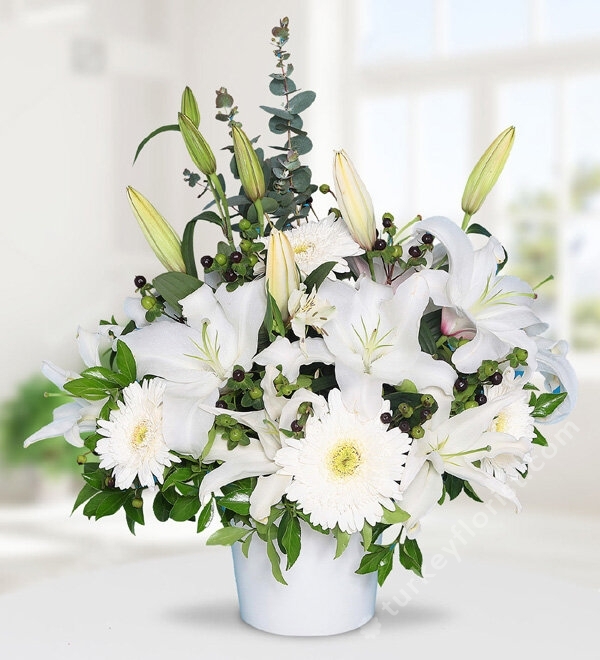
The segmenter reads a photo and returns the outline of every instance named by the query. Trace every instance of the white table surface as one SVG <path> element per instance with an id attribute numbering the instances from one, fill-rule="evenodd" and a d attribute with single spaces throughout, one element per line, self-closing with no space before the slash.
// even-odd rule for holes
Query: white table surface
<path id="1" fill-rule="evenodd" d="M 141 658 L 148 660 L 167 658 L 252 658 L 257 657 L 307 660 L 381 658 L 384 651 L 395 659 L 428 660 L 435 657 L 451 660 L 526 658 L 598 660 L 600 656 L 599 634 L 600 592 L 515 568 L 467 560 L 449 561 L 437 571 L 430 570 L 428 581 L 411 580 L 413 575 L 397 566 L 379 593 L 375 619 L 361 629 L 329 638 L 289 638 L 270 635 L 250 628 L 239 619 L 230 553 L 226 548 L 206 547 L 197 553 L 131 563 L 49 580 L 0 596 L 0 657 L 4 660 L 81 660 Z"/>

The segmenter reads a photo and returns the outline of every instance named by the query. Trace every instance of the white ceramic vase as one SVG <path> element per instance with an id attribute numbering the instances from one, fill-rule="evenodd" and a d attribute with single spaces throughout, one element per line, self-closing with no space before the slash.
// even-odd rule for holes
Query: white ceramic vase
<path id="1" fill-rule="evenodd" d="M 302 533 L 301 553 L 297 561 L 289 571 L 282 570 L 287 586 L 276 581 L 273 577 L 264 542 L 256 537 L 252 540 L 248 558 L 244 557 L 239 542 L 232 546 L 233 560 L 241 618 L 250 625 L 266 632 L 283 635 L 306 636 L 334 635 L 355 629 L 365 624 L 374 616 L 377 585 L 377 573 L 359 575 L 355 573 L 364 552 L 358 534 L 353 534 L 345 552 L 339 558 L 334 559 L 336 544 L 333 535 L 322 535 L 303 524 Z"/>

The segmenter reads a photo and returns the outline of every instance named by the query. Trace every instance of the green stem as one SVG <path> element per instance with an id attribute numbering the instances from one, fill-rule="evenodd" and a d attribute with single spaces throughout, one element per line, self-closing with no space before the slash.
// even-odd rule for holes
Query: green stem
<path id="1" fill-rule="evenodd" d="M 466 230 L 469 224 L 472 214 L 465 212 L 465 213 L 461 227 L 463 231 Z"/>
<path id="2" fill-rule="evenodd" d="M 219 179 L 216 174 L 211 174 L 207 180 L 223 222 L 223 232 L 226 237 L 229 244 L 232 248 L 235 248 L 231 226 L 231 222 L 227 200 Z"/>
<path id="3" fill-rule="evenodd" d="M 367 260 L 372 281 L 376 281 L 375 273 L 374 271 L 373 258 L 367 252 L 366 254 Z"/>
<path id="4" fill-rule="evenodd" d="M 262 199 L 258 199 L 254 202 L 254 206 L 256 210 L 259 226 L 259 235 L 262 236 L 264 235 L 264 212 L 262 203 Z"/>

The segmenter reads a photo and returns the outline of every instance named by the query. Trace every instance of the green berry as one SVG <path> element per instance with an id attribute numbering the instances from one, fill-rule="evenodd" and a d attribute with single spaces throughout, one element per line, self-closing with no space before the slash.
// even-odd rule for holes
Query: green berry
<path id="1" fill-rule="evenodd" d="M 434 397 L 428 394 L 426 394 L 421 397 L 421 402 L 423 406 L 429 408 L 433 406 L 435 402 L 435 401 Z"/>
<path id="2" fill-rule="evenodd" d="M 412 427 L 411 432 L 411 436 L 416 439 L 420 439 L 421 438 L 425 435 L 425 431 L 421 425 Z"/>
<path id="3" fill-rule="evenodd" d="M 252 242 L 246 239 L 243 239 L 240 243 L 240 248 L 242 252 L 247 253 L 251 251 L 252 249 Z"/>
<path id="4" fill-rule="evenodd" d="M 153 296 L 146 296 L 141 299 L 141 304 L 143 308 L 149 311 L 150 310 L 155 306 L 156 302 L 156 298 Z"/>
<path id="5" fill-rule="evenodd" d="M 86 463 L 87 461 L 87 456 L 82 454 L 82 455 L 77 456 L 77 464 L 82 465 Z"/>
<path id="6" fill-rule="evenodd" d="M 520 348 L 516 348 L 514 352 L 515 357 L 518 359 L 519 363 L 524 364 L 526 361 L 528 357 L 528 351 L 524 349 Z"/>
<path id="7" fill-rule="evenodd" d="M 133 508 L 140 509 L 143 507 L 143 502 L 142 498 L 138 497 L 134 497 L 131 503 Z"/>
<path id="8" fill-rule="evenodd" d="M 251 254 L 250 256 L 249 254 L 248 260 L 251 267 L 254 267 L 258 262 L 258 258 L 255 254 Z"/>
<path id="9" fill-rule="evenodd" d="M 464 409 L 476 408 L 480 405 L 475 401 L 471 401 L 473 400 L 465 402 L 464 407 Z"/>
<path id="10" fill-rule="evenodd" d="M 215 257 L 214 256 L 214 261 L 220 266 L 225 266 L 228 262 L 228 258 L 225 254 L 221 253 L 217 253 Z"/>
<path id="11" fill-rule="evenodd" d="M 240 230 L 245 232 L 249 230 L 252 226 L 251 222 L 247 219 L 242 219 L 239 223 L 239 228 Z"/>
<path id="12" fill-rule="evenodd" d="M 237 427 L 231 430 L 229 436 L 232 441 L 237 443 L 243 438 L 244 434 L 244 433 L 241 428 Z"/>
<path id="13" fill-rule="evenodd" d="M 413 414 L 413 408 L 409 405 L 407 403 L 403 402 L 398 406 L 398 410 L 401 415 L 405 418 L 410 418 Z"/>
<path id="14" fill-rule="evenodd" d="M 261 388 L 257 386 L 255 387 L 254 387 L 249 391 L 249 395 L 253 400 L 257 400 L 261 398 L 263 394 L 263 392 Z"/>
<path id="15" fill-rule="evenodd" d="M 330 192 L 330 186 L 327 184 L 321 184 L 319 188 L 319 190 L 322 194 L 326 194 Z"/>

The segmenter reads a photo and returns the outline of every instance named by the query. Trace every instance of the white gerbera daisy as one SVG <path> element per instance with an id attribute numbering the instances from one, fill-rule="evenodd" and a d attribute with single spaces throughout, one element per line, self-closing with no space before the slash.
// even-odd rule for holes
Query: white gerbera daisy
<path id="1" fill-rule="evenodd" d="M 337 272 L 346 272 L 350 269 L 344 258 L 363 254 L 364 250 L 355 242 L 343 221 L 336 220 L 335 215 L 332 214 L 321 220 L 309 219 L 295 222 L 295 227 L 285 233 L 294 251 L 295 261 L 303 276 L 307 276 L 320 265 L 327 262 L 336 261 L 333 271 Z"/>
<path id="2" fill-rule="evenodd" d="M 535 435 L 533 420 L 531 413 L 534 409 L 528 404 L 529 398 L 529 392 L 522 389 L 524 382 L 523 378 L 515 376 L 514 369 L 509 367 L 504 371 L 502 382 L 498 385 L 485 385 L 485 394 L 489 402 L 493 401 L 500 397 L 520 390 L 521 396 L 501 410 L 491 423 L 488 430 L 493 432 L 506 433 L 520 439 L 532 440 Z"/>
<path id="3" fill-rule="evenodd" d="M 155 378 L 141 383 L 135 382 L 123 389 L 124 402 L 118 402 L 118 410 L 113 410 L 110 414 L 109 420 L 98 420 L 98 433 L 104 436 L 97 442 L 96 451 L 101 456 L 100 467 L 113 470 L 116 487 L 123 489 L 130 488 L 137 476 L 141 486 L 154 487 L 156 478 L 161 483 L 164 468 L 181 459 L 169 452 L 162 433 L 162 405 L 165 383 L 161 379 Z"/>
<path id="4" fill-rule="evenodd" d="M 278 472 L 294 477 L 285 494 L 289 499 L 297 502 L 313 523 L 329 529 L 338 525 L 342 531 L 353 533 L 362 529 L 366 520 L 371 526 L 380 521 L 384 512 L 383 508 L 394 510 L 394 499 L 402 499 L 398 483 L 402 476 L 411 438 L 396 428 L 388 430 L 378 417 L 364 420 L 343 405 L 340 390 L 331 390 L 328 399 L 329 410 L 318 418 L 310 417 L 305 426 L 305 437 L 301 439 L 288 438 L 274 459 L 283 468 Z M 389 411 L 389 405 L 382 405 L 381 413 Z"/>

